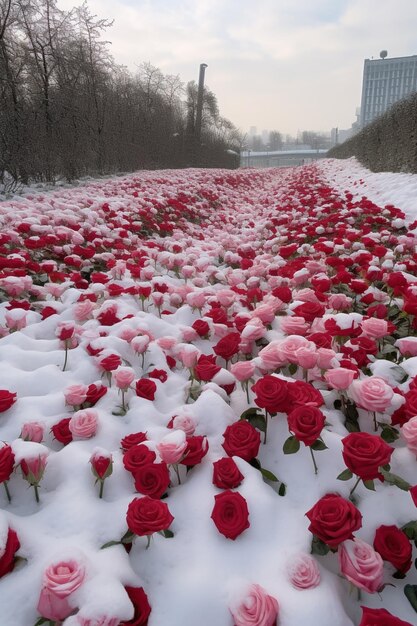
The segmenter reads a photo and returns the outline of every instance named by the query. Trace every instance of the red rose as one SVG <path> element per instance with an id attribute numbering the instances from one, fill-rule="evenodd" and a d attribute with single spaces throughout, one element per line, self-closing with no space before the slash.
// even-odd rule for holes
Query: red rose
<path id="1" fill-rule="evenodd" d="M 151 498 L 146 495 L 141 498 L 136 498 L 129 503 L 126 519 L 129 530 L 133 533 L 139 536 L 149 535 L 159 531 L 168 529 L 174 519 L 169 510 L 167 504 L 157 499 Z"/>
<path id="2" fill-rule="evenodd" d="M 385 609 L 374 609 L 367 607 L 362 606 L 362 618 L 359 626 L 412 626 L 412 624 L 401 619 L 393 615 Z"/>
<path id="3" fill-rule="evenodd" d="M 408 419 L 417 415 L 417 388 L 412 388 L 405 394 L 405 398 L 406 402 L 403 406 L 405 417 Z"/>
<path id="4" fill-rule="evenodd" d="M 139 432 L 137 433 L 132 433 L 126 436 L 121 440 L 120 445 L 124 453 L 132 447 L 141 443 L 147 440 L 147 434 L 143 432 Z"/>
<path id="5" fill-rule="evenodd" d="M 227 427 L 223 435 L 224 439 L 224 443 L 222 445 L 226 453 L 230 456 L 238 456 L 249 462 L 250 461 L 257 456 L 260 445 L 260 434 L 247 420 L 240 420 Z"/>
<path id="6" fill-rule="evenodd" d="M 289 383 L 287 388 L 288 390 L 288 403 L 289 407 L 311 405 L 317 407 L 323 406 L 324 402 L 322 394 L 312 384 L 302 381 L 296 381 L 293 383 Z"/>
<path id="7" fill-rule="evenodd" d="M 390 563 L 400 572 L 404 574 L 410 569 L 412 562 L 412 546 L 410 541 L 405 533 L 395 525 L 388 526 L 382 525 L 376 531 L 374 541 L 374 548 L 381 556 L 384 560 Z"/>
<path id="8" fill-rule="evenodd" d="M 233 459 L 229 457 L 224 457 L 213 463 L 213 477 L 212 481 L 214 485 L 221 489 L 232 489 L 237 487 L 240 485 L 244 478 Z"/>
<path id="9" fill-rule="evenodd" d="M 252 387 L 252 389 L 256 395 L 255 402 L 260 408 L 265 408 L 270 413 L 274 414 L 281 411 L 283 412 L 287 411 L 288 390 L 288 383 L 282 379 L 272 375 L 266 375 L 260 379 Z"/>
<path id="10" fill-rule="evenodd" d="M 147 626 L 149 616 L 151 612 L 151 607 L 149 604 L 147 596 L 143 588 L 125 587 L 125 589 L 134 607 L 134 617 L 127 622 L 121 622 L 119 626 Z"/>
<path id="11" fill-rule="evenodd" d="M 209 447 L 207 437 L 203 436 L 192 436 L 187 438 L 187 447 L 185 450 L 183 459 L 180 462 L 180 464 L 190 467 L 194 466 L 200 463 L 203 457 L 207 454 Z"/>
<path id="12" fill-rule="evenodd" d="M 304 406 L 298 406 L 288 414 L 288 425 L 289 429 L 295 436 L 298 441 L 302 442 L 307 446 L 311 446 L 319 437 L 324 426 L 325 420 L 325 416 L 317 407 L 309 405 Z"/>
<path id="13" fill-rule="evenodd" d="M 15 531 L 9 528 L 5 548 L 0 558 L 0 578 L 13 570 L 15 562 L 15 553 L 19 550 L 20 546 L 19 540 Z"/>
<path id="14" fill-rule="evenodd" d="M 155 378 L 159 380 L 163 383 L 167 381 L 168 376 L 166 371 L 162 369 L 155 369 L 148 373 L 149 378 Z"/>
<path id="15" fill-rule="evenodd" d="M 198 360 L 195 369 L 195 375 L 200 381 L 207 382 L 211 381 L 215 375 L 219 372 L 221 368 L 215 363 L 215 355 L 209 356 L 205 355 L 201 355 Z"/>
<path id="16" fill-rule="evenodd" d="M 122 363 L 120 356 L 115 354 L 112 354 L 108 356 L 101 359 L 100 358 L 99 364 L 102 369 L 107 372 L 110 372 L 116 370 Z"/>
<path id="17" fill-rule="evenodd" d="M 230 333 L 221 338 L 217 344 L 213 348 L 213 350 L 217 356 L 219 356 L 223 358 L 227 361 L 231 359 L 239 350 L 239 346 L 241 339 L 241 335 L 237 332 L 233 333 Z"/>
<path id="18" fill-rule="evenodd" d="M 170 475 L 166 463 L 149 463 L 140 467 L 134 472 L 135 490 L 142 494 L 154 498 L 160 498 L 166 491 L 170 483 Z"/>
<path id="19" fill-rule="evenodd" d="M 293 309 L 293 314 L 297 316 L 303 317 L 308 322 L 313 322 L 317 317 L 321 317 L 325 314 L 325 309 L 323 305 L 317 302 L 306 302 L 300 305 L 299 305 Z"/>
<path id="20" fill-rule="evenodd" d="M 107 391 L 107 387 L 101 383 L 97 384 L 93 383 L 88 386 L 88 388 L 85 403 L 88 403 L 90 407 L 95 406 L 99 399 L 106 395 Z"/>
<path id="21" fill-rule="evenodd" d="M 156 383 L 152 380 L 148 378 L 141 378 L 136 383 L 136 396 L 152 401 L 154 400 L 157 387 Z"/>
<path id="22" fill-rule="evenodd" d="M 310 521 L 309 530 L 321 540 L 332 548 L 336 548 L 339 544 L 348 539 L 353 539 L 353 532 L 359 529 L 362 524 L 362 516 L 360 512 L 351 502 L 336 494 L 327 494 L 320 499 L 306 514 Z"/>
<path id="23" fill-rule="evenodd" d="M 13 470 L 15 457 L 12 449 L 10 445 L 6 444 L 0 447 L 0 483 L 8 481 Z"/>
<path id="24" fill-rule="evenodd" d="M 131 447 L 124 453 L 123 458 L 123 463 L 126 470 L 130 472 L 134 475 L 138 468 L 143 467 L 143 466 L 154 462 L 156 458 L 156 454 L 145 445 L 139 444 Z"/>
<path id="25" fill-rule="evenodd" d="M 369 434 L 365 432 L 352 432 L 342 440 L 343 446 L 342 455 L 347 468 L 363 480 L 372 480 L 376 478 L 383 479 L 378 470 L 379 467 L 387 465 L 390 461 L 393 450 L 393 448 L 383 441 L 380 436 Z"/>
<path id="26" fill-rule="evenodd" d="M 107 478 L 112 474 L 113 467 L 112 456 L 105 456 L 98 454 L 93 454 L 90 460 L 92 466 L 92 470 L 95 477 L 100 480 L 103 480 Z"/>
<path id="27" fill-rule="evenodd" d="M 71 420 L 71 418 L 64 418 L 56 424 L 51 427 L 51 431 L 55 439 L 64 445 L 66 445 L 73 441 L 73 437 L 71 432 L 69 428 L 69 423 Z"/>
<path id="28" fill-rule="evenodd" d="M 15 403 L 16 399 L 16 393 L 12 393 L 6 390 L 0 390 L 0 413 L 5 411 L 7 410 Z"/>
<path id="29" fill-rule="evenodd" d="M 215 504 L 212 512 L 211 517 L 219 532 L 227 538 L 234 540 L 245 530 L 249 528 L 250 524 L 248 519 L 249 513 L 246 500 L 237 492 L 228 490 L 215 496 Z"/>
<path id="30" fill-rule="evenodd" d="M 196 321 L 192 324 L 192 328 L 196 331 L 199 336 L 203 338 L 207 337 L 210 331 L 210 329 L 209 325 L 205 320 L 200 319 Z"/>

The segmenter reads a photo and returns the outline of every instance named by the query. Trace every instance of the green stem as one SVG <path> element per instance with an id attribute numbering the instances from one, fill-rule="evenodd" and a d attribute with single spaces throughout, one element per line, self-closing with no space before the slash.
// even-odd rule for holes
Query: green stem
<path id="1" fill-rule="evenodd" d="M 373 419 L 374 427 L 374 431 L 377 432 L 378 428 L 378 426 L 376 416 L 376 412 L 373 412 Z"/>
<path id="2" fill-rule="evenodd" d="M 122 410 L 126 412 L 127 408 L 126 410 L 125 401 L 125 393 L 123 389 L 121 390 L 122 398 Z"/>
<path id="3" fill-rule="evenodd" d="M 68 343 L 66 339 L 65 342 L 65 357 L 63 367 L 63 372 L 66 371 L 67 362 L 68 358 Z"/>
<path id="4" fill-rule="evenodd" d="M 268 411 L 265 411 L 265 425 L 264 442 L 262 443 L 266 444 L 267 440 L 268 421 Z"/>
<path id="5" fill-rule="evenodd" d="M 245 381 L 244 386 L 246 393 L 247 403 L 250 404 L 249 391 L 249 381 Z"/>
<path id="6" fill-rule="evenodd" d="M 100 485 L 99 496 L 100 500 L 103 496 L 104 484 L 104 480 L 100 480 Z"/>
<path id="7" fill-rule="evenodd" d="M 11 496 L 8 487 L 7 481 L 4 481 L 3 483 L 7 498 L 9 503 L 11 503 Z"/>
<path id="8" fill-rule="evenodd" d="M 315 459 L 313 451 L 311 447 L 309 445 L 309 448 L 310 452 L 314 467 L 315 473 L 316 476 L 318 473 L 318 468 Z"/>
<path id="9" fill-rule="evenodd" d="M 144 351 L 141 355 L 141 365 L 143 371 L 144 368 L 144 364 L 145 354 Z"/>
<path id="10" fill-rule="evenodd" d="M 40 501 L 39 496 L 38 485 L 33 485 L 34 487 L 36 502 L 39 503 Z"/>
<path id="11" fill-rule="evenodd" d="M 354 492 L 358 485 L 361 480 L 361 479 L 359 476 L 358 478 L 354 485 L 349 494 L 349 499 L 351 499 Z"/>
<path id="12" fill-rule="evenodd" d="M 152 537 L 152 535 L 147 535 L 147 544 L 145 549 L 148 549 L 150 546 L 151 541 Z"/>

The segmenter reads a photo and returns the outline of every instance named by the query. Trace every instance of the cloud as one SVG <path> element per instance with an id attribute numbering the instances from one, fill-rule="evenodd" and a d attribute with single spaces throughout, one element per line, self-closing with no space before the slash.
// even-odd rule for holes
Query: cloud
<path id="1" fill-rule="evenodd" d="M 409 0 L 256 0 L 178 0 L 88 0 L 92 11 L 101 17 L 115 18 L 114 24 L 106 36 L 112 43 L 112 53 L 118 62 L 134 70 L 142 61 L 149 61 L 166 73 L 179 74 L 185 82 L 198 77 L 198 67 L 201 62 L 208 63 L 207 82 L 218 98 L 221 112 L 246 130 L 251 124 L 263 128 L 274 128 L 293 133 L 298 129 L 328 130 L 333 126 L 348 127 L 354 119 L 355 109 L 359 104 L 362 78 L 363 59 L 378 56 L 380 49 L 387 49 L 390 56 L 417 54 L 417 1 Z M 72 7 L 72 0 L 57 0 L 62 8 Z"/>

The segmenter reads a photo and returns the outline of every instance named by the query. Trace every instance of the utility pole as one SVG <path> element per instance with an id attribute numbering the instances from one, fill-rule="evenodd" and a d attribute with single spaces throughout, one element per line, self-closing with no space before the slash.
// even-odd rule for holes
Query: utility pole
<path id="1" fill-rule="evenodd" d="M 198 89 L 196 114 L 195 125 L 194 137 L 195 141 L 195 153 L 197 157 L 200 153 L 201 139 L 202 115 L 203 106 L 204 84 L 205 74 L 205 70 L 208 66 L 204 63 L 200 64 L 199 77 Z"/>

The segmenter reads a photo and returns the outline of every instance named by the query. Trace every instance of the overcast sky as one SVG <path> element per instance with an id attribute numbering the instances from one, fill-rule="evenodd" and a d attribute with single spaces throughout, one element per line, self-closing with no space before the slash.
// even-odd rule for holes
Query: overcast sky
<path id="1" fill-rule="evenodd" d="M 114 24 L 107 34 L 116 61 L 133 69 L 143 61 L 148 61 L 168 74 L 179 74 L 183 81 L 198 80 L 199 63 L 207 62 L 206 83 L 217 96 L 221 114 L 246 132 L 250 126 L 294 134 L 299 130 L 329 131 L 333 127 L 348 128 L 354 120 L 356 108 L 360 105 L 363 59 L 378 57 L 381 50 L 386 49 L 391 57 L 417 54 L 417 0 L 87 0 L 92 12 L 100 16 L 114 19 Z M 76 0 L 58 0 L 58 5 L 67 9 L 77 4 Z"/>

